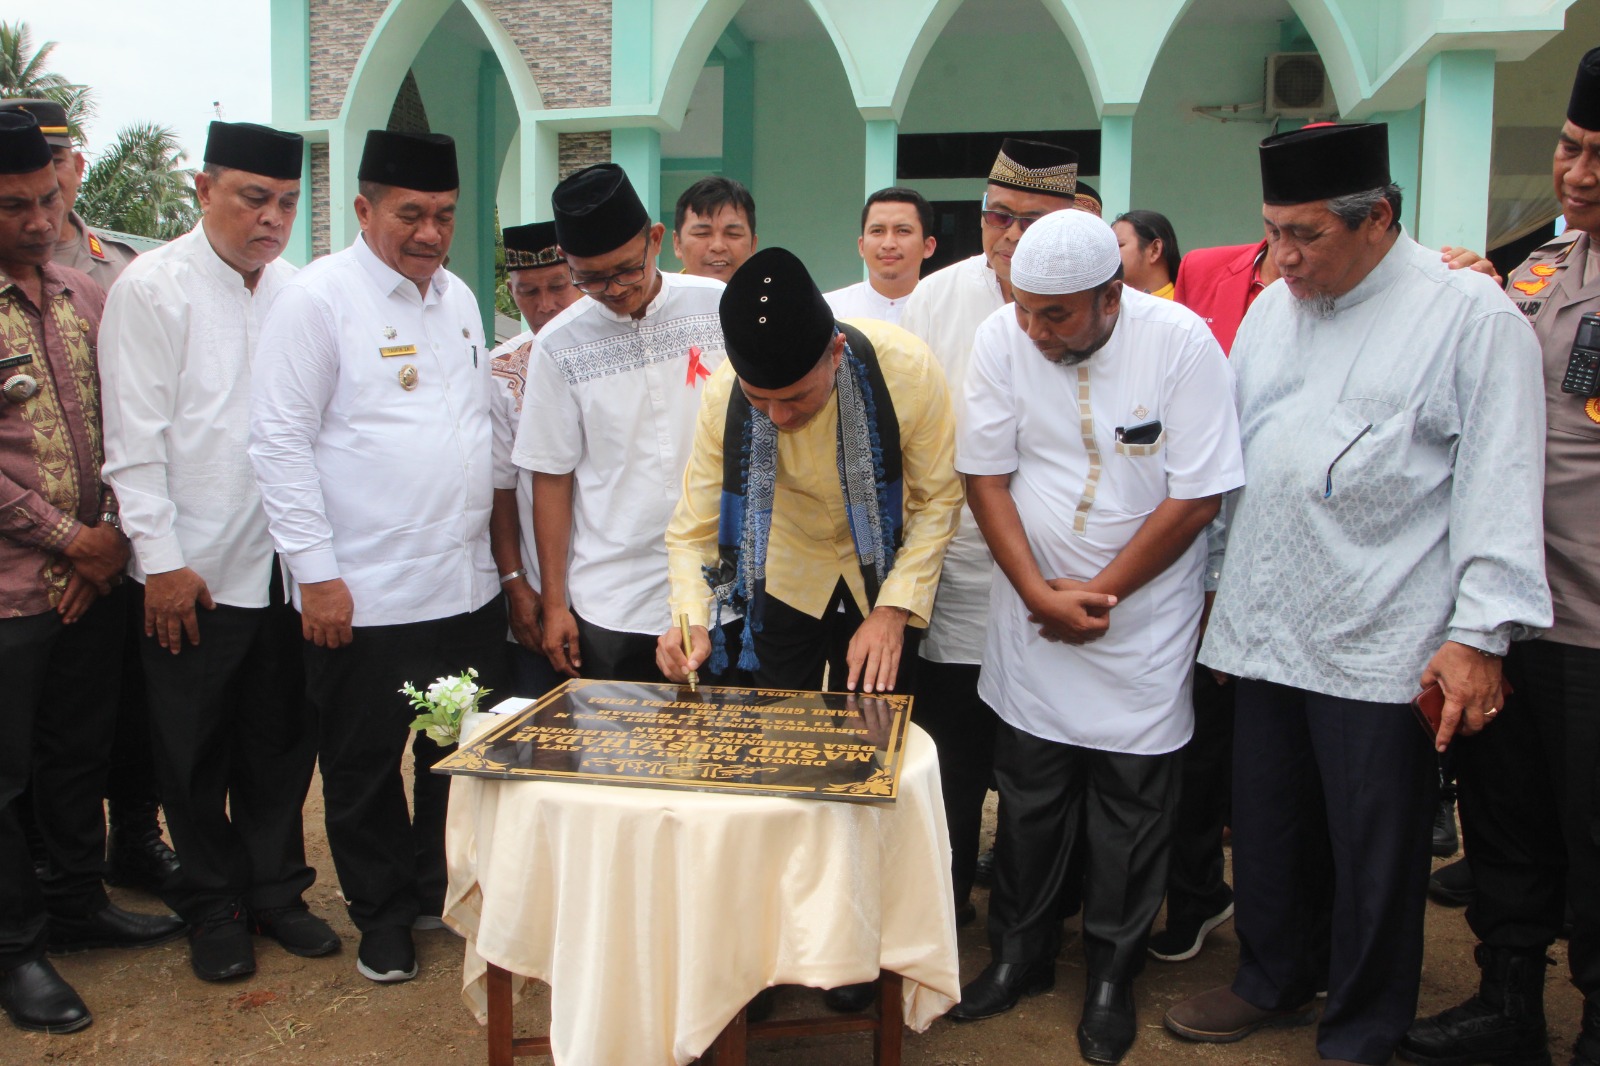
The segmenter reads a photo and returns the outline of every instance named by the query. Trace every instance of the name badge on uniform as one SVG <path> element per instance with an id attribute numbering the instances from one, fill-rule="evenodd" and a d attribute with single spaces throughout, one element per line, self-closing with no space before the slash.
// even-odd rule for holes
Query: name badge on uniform
<path id="1" fill-rule="evenodd" d="M 379 348 L 380 355 L 384 358 L 414 356 L 418 353 L 416 346 L 408 344 L 404 345 L 384 346 Z"/>
<path id="2" fill-rule="evenodd" d="M 22 353 L 17 355 L 5 358 L 0 360 L 0 371 L 9 370 L 18 367 L 30 365 L 34 358 L 32 353 Z"/>

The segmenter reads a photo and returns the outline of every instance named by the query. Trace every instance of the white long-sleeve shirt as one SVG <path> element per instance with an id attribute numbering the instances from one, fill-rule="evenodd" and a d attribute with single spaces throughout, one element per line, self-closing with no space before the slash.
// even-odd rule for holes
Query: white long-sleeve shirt
<path id="1" fill-rule="evenodd" d="M 128 571 L 136 580 L 186 567 L 200 574 L 217 603 L 246 608 L 267 606 L 273 547 L 247 451 L 252 368 L 268 308 L 296 270 L 280 259 L 265 265 L 252 293 L 238 273 L 217 255 L 200 224 L 189 233 L 138 258 L 126 268 L 108 298 L 100 335 L 100 366 L 105 424 L 105 476 L 119 498 L 122 527 L 133 545 Z"/>
<path id="2" fill-rule="evenodd" d="M 964 386 L 978 326 L 1006 303 L 996 275 L 981 253 L 946 267 L 921 280 L 907 302 L 899 324 L 925 341 L 942 365 L 952 394 L 959 438 L 966 424 Z M 963 664 L 983 663 L 991 584 L 997 570 L 968 505 L 963 505 L 957 532 L 947 548 L 937 598 L 919 654 L 930 661 Z"/>
<path id="3" fill-rule="evenodd" d="M 263 333 L 252 395 L 250 453 L 273 537 L 297 584 L 343 578 L 354 600 L 354 626 L 392 625 L 452 616 L 482 608 L 500 587 L 490 551 L 488 526 L 494 488 L 514 488 L 514 483 L 495 484 L 490 411 L 491 371 L 477 304 L 465 283 L 444 269 L 437 270 L 426 292 L 382 262 L 359 236 L 350 248 L 318 260 L 300 272 L 277 298 Z M 401 378 L 409 366 L 415 374 L 414 387 L 405 389 Z"/>
<path id="4" fill-rule="evenodd" d="M 1551 624 L 1551 601 L 1544 577 L 1542 523 L 1544 400 L 1539 346 L 1524 316 L 1489 279 L 1469 271 L 1449 272 L 1435 254 L 1402 235 L 1380 263 L 1323 317 L 1297 303 L 1283 282 L 1275 283 L 1254 301 L 1230 357 L 1237 379 L 1247 484 L 1228 512 L 1225 561 L 1200 660 L 1220 671 L 1353 700 L 1401 704 L 1416 695 L 1425 665 L 1447 639 L 1503 655 L 1511 640 Z"/>

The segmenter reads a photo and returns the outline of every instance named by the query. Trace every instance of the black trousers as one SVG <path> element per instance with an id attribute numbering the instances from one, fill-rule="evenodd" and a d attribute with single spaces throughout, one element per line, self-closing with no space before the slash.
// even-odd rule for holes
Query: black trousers
<path id="1" fill-rule="evenodd" d="M 1421 973 L 1424 913 L 1437 778 L 1435 755 L 1408 706 L 1343 699 L 1259 681 L 1237 680 L 1232 820 L 1236 918 L 1242 958 L 1232 988 L 1245 1000 L 1264 1009 L 1290 1008 L 1311 1001 L 1322 978 L 1319 912 L 1325 907 L 1328 854 L 1333 868 L 1331 950 L 1326 969 L 1328 995 L 1316 1044 L 1322 1057 L 1385 1064 L 1414 1018 Z"/>
<path id="2" fill-rule="evenodd" d="M 584 620 L 574 612 L 579 632 L 579 652 L 582 663 L 581 673 L 585 678 L 648 683 L 664 680 L 654 660 L 658 635 L 642 634 L 609 630 Z"/>
<path id="3" fill-rule="evenodd" d="M 1573 983 L 1591 1003 L 1600 1003 L 1600 649 L 1537 640 L 1513 645 L 1504 667 L 1515 691 L 1491 727 L 1454 745 L 1467 857 L 1477 889 L 1466 918 L 1478 938 L 1492 947 L 1543 950 L 1558 936 L 1567 906 L 1575 917 L 1568 953 Z"/>
<path id="4" fill-rule="evenodd" d="M 1228 906 L 1233 892 L 1224 877 L 1223 830 L 1227 824 L 1231 785 L 1234 703 L 1233 685 L 1219 685 L 1209 668 L 1196 664 L 1193 679 L 1194 733 L 1181 752 L 1181 783 L 1173 830 L 1167 887 L 1167 925 L 1198 925 Z"/>
<path id="5" fill-rule="evenodd" d="M 1039 738 L 1001 721 L 996 736 L 993 767 L 1000 794 L 1000 828 L 996 840 L 996 881 L 990 897 L 988 927 L 994 961 L 1024 963 L 1054 957 L 1060 946 L 1060 901 L 1075 847 L 1084 855 L 1083 934 L 1088 976 L 1117 982 L 1133 979 L 1143 969 L 1147 937 L 1164 895 L 1179 770 L 1178 754 L 1140 755 L 1109 752 Z"/>
<path id="6" fill-rule="evenodd" d="M 955 902 L 958 906 L 969 901 L 978 854 L 984 803 L 993 771 L 995 737 L 998 718 L 977 694 L 980 665 L 935 662 L 924 658 L 917 663 L 912 720 L 925 729 L 936 744 L 942 787 L 942 795 L 952 851 L 952 874 Z"/>
<path id="7" fill-rule="evenodd" d="M 274 579 L 270 606 L 254 609 L 221 605 L 198 614 L 200 642 L 173 655 L 153 637 L 143 637 L 141 649 L 149 688 L 153 736 L 169 831 L 181 863 L 180 881 L 167 900 L 191 924 L 217 910 L 240 904 L 259 910 L 297 905 L 316 877 L 304 854 L 302 813 L 316 757 L 317 730 L 306 699 L 299 613 L 283 601 L 280 584 Z"/>
<path id="8" fill-rule="evenodd" d="M 829 691 L 845 691 L 848 678 L 847 652 L 849 643 L 864 619 L 845 582 L 840 579 L 821 618 L 813 618 L 773 597 L 767 597 L 761 619 L 762 629 L 754 634 L 756 654 L 761 664 L 751 681 L 756 687 L 821 691 L 826 667 Z M 906 627 L 897 676 L 892 692 L 899 695 L 914 691 L 922 630 Z M 730 640 L 729 659 L 736 662 L 737 648 Z M 725 625 L 726 630 L 741 631 L 742 621 Z"/>
<path id="9" fill-rule="evenodd" d="M 117 718 L 106 789 L 112 827 L 121 826 L 131 814 L 142 813 L 151 819 L 160 800 L 146 682 L 140 648 L 144 640 L 143 587 L 129 580 L 127 586 L 126 633 L 122 661 Z"/>
<path id="10" fill-rule="evenodd" d="M 409 624 L 356 627 L 352 644 L 332 650 L 304 643 L 307 690 L 318 725 L 327 832 L 335 868 L 354 923 L 362 932 L 385 926 L 409 926 L 419 914 L 440 914 L 448 883 L 443 847 L 449 788 L 449 777 L 430 773 L 430 768 L 448 753 L 423 732 L 414 734 L 413 814 L 408 814 L 400 765 L 415 710 L 398 690 L 408 680 L 421 689 L 436 678 L 477 668 L 480 686 L 494 689 L 490 704 L 506 693 L 505 639 L 506 617 L 503 595 L 473 613 Z"/>
<path id="11" fill-rule="evenodd" d="M 39 957 L 46 946 L 48 914 L 71 916 L 95 912 L 109 903 L 102 884 L 105 868 L 105 828 L 103 802 L 117 706 L 116 683 L 125 641 L 126 585 L 98 599 L 78 622 L 65 626 L 54 611 L 28 617 L 0 619 L 0 661 L 6 668 L 8 692 L 0 712 L 0 914 L 0 971 Z M 46 874 L 42 881 L 36 874 L 21 821 L 18 800 L 29 787 L 31 778 L 35 820 L 43 843 Z"/>

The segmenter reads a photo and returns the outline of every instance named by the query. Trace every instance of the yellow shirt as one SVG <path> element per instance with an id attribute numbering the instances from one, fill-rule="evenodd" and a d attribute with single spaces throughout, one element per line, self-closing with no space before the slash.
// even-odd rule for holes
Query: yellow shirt
<path id="1" fill-rule="evenodd" d="M 1174 299 L 1175 283 L 1169 281 L 1169 283 L 1151 292 L 1150 295 L 1169 300 Z"/>
<path id="2" fill-rule="evenodd" d="M 881 586 L 876 605 L 908 609 L 913 626 L 924 627 L 932 606 L 946 546 L 955 531 L 964 495 L 954 464 L 954 417 L 943 371 L 921 339 L 889 323 L 862 319 L 849 321 L 872 342 L 899 422 L 902 456 L 904 537 L 893 568 Z M 766 571 L 767 594 L 816 619 L 822 616 L 841 577 L 864 616 L 868 611 L 864 584 L 848 524 L 836 462 L 838 406 L 835 394 L 810 423 L 798 430 L 778 434 L 778 470 Z M 716 564 L 727 402 L 737 382 L 731 363 L 723 363 L 706 383 L 682 494 L 666 533 L 673 618 L 686 613 L 692 625 L 708 625 L 712 603 L 701 567 Z"/>

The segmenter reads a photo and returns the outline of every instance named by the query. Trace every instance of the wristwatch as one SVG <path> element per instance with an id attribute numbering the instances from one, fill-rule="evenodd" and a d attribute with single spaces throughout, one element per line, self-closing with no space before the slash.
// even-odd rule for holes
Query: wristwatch
<path id="1" fill-rule="evenodd" d="M 107 525 L 120 530 L 120 518 L 118 512 L 106 511 L 101 514 L 99 520 L 100 524 Z"/>

